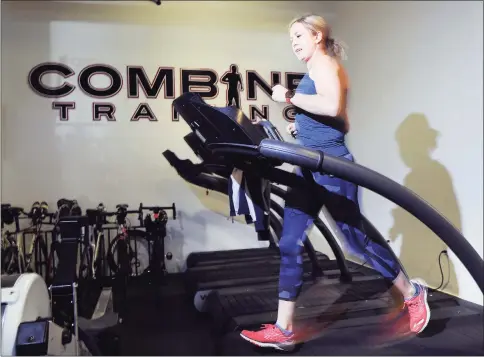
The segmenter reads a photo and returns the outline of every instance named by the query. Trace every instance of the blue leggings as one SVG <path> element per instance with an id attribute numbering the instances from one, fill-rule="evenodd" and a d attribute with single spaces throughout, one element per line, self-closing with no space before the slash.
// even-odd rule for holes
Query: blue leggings
<path id="1" fill-rule="evenodd" d="M 366 261 L 385 278 L 393 281 L 401 270 L 399 263 L 388 249 L 372 241 L 364 232 L 358 201 L 358 187 L 354 184 L 335 177 L 318 173 L 312 173 L 315 183 L 325 187 L 328 193 L 324 198 L 324 204 L 345 236 L 347 249 L 352 254 Z M 297 189 L 287 196 L 284 215 L 282 236 L 279 245 L 281 256 L 279 287 L 279 300 L 295 301 L 300 293 L 302 287 L 304 242 L 307 238 L 306 231 L 313 223 L 314 219 L 319 213 L 321 207 L 321 203 L 315 203 L 315 195 Z M 349 154 L 343 157 L 353 162 L 353 155 Z M 303 176 L 302 171 L 298 169 L 297 176 Z"/>

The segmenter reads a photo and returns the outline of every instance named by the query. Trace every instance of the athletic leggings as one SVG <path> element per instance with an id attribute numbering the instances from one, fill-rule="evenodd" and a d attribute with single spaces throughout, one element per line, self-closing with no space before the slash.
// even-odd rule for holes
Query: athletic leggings
<path id="1" fill-rule="evenodd" d="M 315 183 L 325 187 L 328 192 L 324 198 L 324 204 L 345 236 L 346 240 L 346 248 L 350 253 L 363 259 L 386 278 L 393 281 L 401 270 L 399 262 L 395 259 L 393 254 L 386 248 L 369 239 L 363 231 L 362 219 L 358 202 L 358 185 L 324 174 L 312 173 Z M 302 287 L 304 242 L 307 238 L 306 231 L 313 223 L 314 218 L 318 215 L 322 204 L 316 202 L 315 195 L 298 189 L 292 189 L 287 198 L 284 213 L 282 236 L 279 245 L 281 256 L 279 287 L 279 296 L 281 300 L 295 301 L 300 293 Z M 352 154 L 347 154 L 344 158 L 354 162 Z M 298 176 L 304 176 L 299 167 L 297 171 Z"/>

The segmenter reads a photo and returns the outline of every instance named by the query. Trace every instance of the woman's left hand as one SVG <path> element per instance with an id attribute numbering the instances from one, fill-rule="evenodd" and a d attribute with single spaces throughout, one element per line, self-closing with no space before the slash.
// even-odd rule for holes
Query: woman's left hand
<path id="1" fill-rule="evenodd" d="M 287 89 L 281 85 L 279 83 L 272 88 L 272 99 L 277 102 L 286 102 L 286 95 Z"/>

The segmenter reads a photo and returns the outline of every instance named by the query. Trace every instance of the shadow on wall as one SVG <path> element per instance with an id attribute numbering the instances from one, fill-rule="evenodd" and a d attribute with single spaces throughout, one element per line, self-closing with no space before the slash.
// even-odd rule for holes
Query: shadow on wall
<path id="1" fill-rule="evenodd" d="M 462 228 L 460 213 L 451 177 L 447 169 L 438 161 L 431 157 L 431 153 L 437 146 L 437 140 L 439 133 L 434 129 L 430 128 L 426 116 L 420 113 L 412 113 L 406 117 L 396 132 L 396 138 L 399 148 L 401 158 L 410 171 L 404 179 L 403 185 L 417 194 L 440 212 L 461 232 Z M 448 249 L 445 243 L 426 226 L 402 208 L 397 207 L 392 210 L 394 223 L 389 233 L 389 237 L 393 242 L 397 237 L 402 236 L 402 244 L 399 257 L 410 277 L 420 277 L 425 280 L 430 287 L 441 289 L 457 297 L 459 292 L 457 278 L 453 264 L 449 256 L 440 252 Z"/>

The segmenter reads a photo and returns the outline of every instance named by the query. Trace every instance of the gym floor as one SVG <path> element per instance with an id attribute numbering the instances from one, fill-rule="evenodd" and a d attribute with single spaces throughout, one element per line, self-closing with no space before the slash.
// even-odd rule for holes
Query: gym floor
<path id="1" fill-rule="evenodd" d="M 123 324 L 116 326 L 112 331 L 120 337 L 120 346 L 116 354 L 145 356 L 162 355 L 253 355 L 281 354 L 274 350 L 256 348 L 240 338 L 238 332 L 226 335 L 223 340 L 217 340 L 212 335 L 210 317 L 199 314 L 195 309 L 192 302 L 185 292 L 182 276 L 170 275 L 157 298 L 151 289 L 144 287 L 133 287 L 130 292 L 130 311 Z M 368 327 L 364 326 L 333 330 L 320 339 L 305 344 L 297 351 L 293 351 L 293 355 L 484 355 L 483 336 L 483 314 L 460 318 L 454 318 L 432 325 L 432 321 L 422 335 L 411 340 L 377 349 L 367 342 L 367 336 L 371 333 Z M 111 355 L 115 351 L 104 351 Z M 219 349 L 215 350 L 217 344 Z"/>

